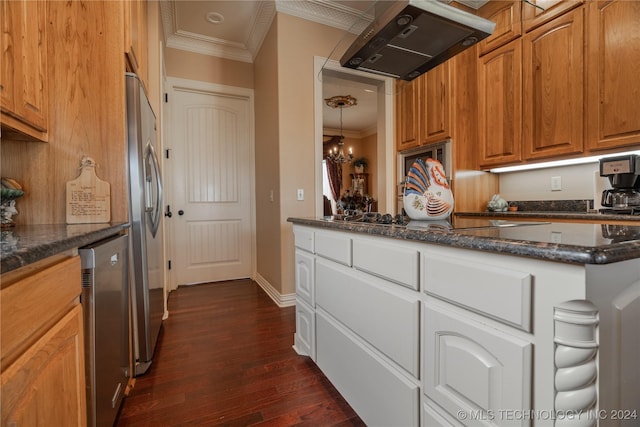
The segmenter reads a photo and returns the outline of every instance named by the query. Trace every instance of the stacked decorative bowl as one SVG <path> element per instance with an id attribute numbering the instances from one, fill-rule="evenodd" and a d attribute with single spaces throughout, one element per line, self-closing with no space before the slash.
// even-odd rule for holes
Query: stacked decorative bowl
<path id="1" fill-rule="evenodd" d="M 15 200 L 25 195 L 21 185 L 16 181 L 10 178 L 2 178 L 1 180 L 2 186 L 0 190 L 0 224 L 1 228 L 7 228 L 12 227 L 15 225 L 13 221 L 13 216 L 18 213 L 15 207 Z"/>

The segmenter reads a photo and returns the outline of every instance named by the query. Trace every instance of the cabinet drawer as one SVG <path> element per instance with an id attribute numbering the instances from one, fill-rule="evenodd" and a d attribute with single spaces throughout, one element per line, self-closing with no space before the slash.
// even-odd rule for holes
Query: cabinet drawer
<path id="1" fill-rule="evenodd" d="M 478 409 L 500 415 L 500 410 L 529 410 L 531 406 L 531 369 L 532 343 L 501 332 L 495 329 L 444 309 L 425 303 L 424 329 L 426 354 L 425 358 L 424 389 L 427 396 L 454 417 L 461 411 L 469 413 Z M 529 420 L 524 419 L 511 425 L 529 425 Z M 496 420 L 501 426 L 501 420 Z"/>
<path id="2" fill-rule="evenodd" d="M 419 387 L 377 356 L 350 333 L 319 310 L 316 317 L 317 333 L 317 365 L 368 426 L 417 426 L 419 417 Z"/>
<path id="3" fill-rule="evenodd" d="M 296 247 L 311 253 L 315 252 L 314 251 L 314 233 L 312 230 L 296 227 L 294 227 L 294 238 Z"/>
<path id="4" fill-rule="evenodd" d="M 351 240 L 347 235 L 334 233 L 323 233 L 319 232 L 315 234 L 315 250 L 318 255 L 335 261 L 348 266 L 351 266 L 352 260 L 352 249 Z"/>
<path id="5" fill-rule="evenodd" d="M 415 250 L 393 245 L 388 243 L 384 244 L 365 240 L 353 240 L 353 266 L 359 269 L 395 282 L 412 289 L 418 290 L 419 276 L 419 252 Z"/>
<path id="6" fill-rule="evenodd" d="M 453 303 L 478 312 L 526 331 L 531 331 L 531 307 L 532 301 L 531 286 L 532 278 L 530 273 L 457 259 L 447 258 L 430 254 L 425 254 L 424 261 L 423 284 L 425 292 L 445 299 Z"/>
<path id="7" fill-rule="evenodd" d="M 43 335 L 46 329 L 50 327 L 66 313 L 74 305 L 78 304 L 78 298 L 81 293 L 81 275 L 80 258 L 75 256 L 46 267 L 11 284 L 3 283 L 1 294 L 2 301 L 0 325 L 2 357 L 1 361 L 3 369 L 11 363 L 21 353 Z"/>
<path id="8" fill-rule="evenodd" d="M 316 361 L 315 340 L 315 311 L 303 301 L 296 297 L 296 330 L 294 338 L 294 346 L 297 353 L 301 355 L 309 356 L 312 360 Z"/>
<path id="9" fill-rule="evenodd" d="M 417 291 L 414 295 L 406 289 L 383 283 L 382 280 L 319 259 L 316 264 L 316 303 L 352 331 L 388 357 L 415 377 L 419 378 L 419 320 L 420 304 Z"/>
<path id="10" fill-rule="evenodd" d="M 315 279 L 315 258 L 312 254 L 296 249 L 295 254 L 295 274 L 296 296 L 302 299 L 312 307 L 315 307 L 315 287 L 314 283 Z"/>

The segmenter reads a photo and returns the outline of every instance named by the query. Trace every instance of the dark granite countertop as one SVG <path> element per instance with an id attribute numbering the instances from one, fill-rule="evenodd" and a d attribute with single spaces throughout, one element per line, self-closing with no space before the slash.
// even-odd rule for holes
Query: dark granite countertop
<path id="1" fill-rule="evenodd" d="M 3 229 L 1 233 L 1 258 L 0 271 L 4 273 L 32 263 L 70 249 L 82 247 L 119 233 L 128 227 L 128 223 L 112 223 L 110 224 L 75 224 L 69 225 L 63 224 L 18 226 L 8 229 Z"/>
<path id="2" fill-rule="evenodd" d="M 550 222 L 536 223 L 521 221 L 500 221 L 483 218 L 454 218 L 452 225 L 438 221 L 413 221 L 406 225 L 385 225 L 337 220 L 327 218 L 289 218 L 288 221 L 296 224 L 357 233 L 383 236 L 398 239 L 445 245 L 453 247 L 513 255 L 574 264 L 607 264 L 631 259 L 640 258 L 640 222 L 639 226 L 561 222 L 556 223 Z"/>

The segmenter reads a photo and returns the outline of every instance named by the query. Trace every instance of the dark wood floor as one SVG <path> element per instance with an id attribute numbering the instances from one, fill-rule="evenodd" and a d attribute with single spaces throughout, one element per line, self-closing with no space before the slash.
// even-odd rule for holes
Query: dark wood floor
<path id="1" fill-rule="evenodd" d="M 364 424 L 309 358 L 297 355 L 292 348 L 295 325 L 295 307 L 278 308 L 254 281 L 240 280 L 179 288 L 169 295 L 169 317 L 164 323 L 152 366 L 146 374 L 138 378 L 131 394 L 125 399 L 116 426 L 279 426 L 307 425 L 312 426 L 363 426 Z"/>

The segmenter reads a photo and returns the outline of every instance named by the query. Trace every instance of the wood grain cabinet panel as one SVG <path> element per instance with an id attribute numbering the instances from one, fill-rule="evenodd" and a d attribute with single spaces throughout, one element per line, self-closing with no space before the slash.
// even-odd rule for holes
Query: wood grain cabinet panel
<path id="1" fill-rule="evenodd" d="M 422 145 L 439 142 L 451 136 L 452 108 L 452 99 L 451 68 L 449 62 L 446 62 L 424 74 L 411 82 L 400 81 L 396 82 L 396 112 L 398 119 L 397 126 L 396 147 L 397 151 L 402 151 Z"/>
<path id="2" fill-rule="evenodd" d="M 55 256 L 28 266 L 3 274 L 2 281 L 0 314 L 1 358 L 1 426 L 87 426 L 83 314 L 79 299 L 81 291 L 80 257 Z"/>
<path id="3" fill-rule="evenodd" d="M 584 29 L 584 9 L 580 8 L 555 19 L 525 35 L 523 42 L 523 138 L 524 156 L 526 160 L 552 157 L 583 152 L 584 135 Z"/>
<path id="4" fill-rule="evenodd" d="M 637 67 L 631 64 L 640 64 L 640 1 L 591 1 L 587 7 L 588 14 L 587 115 L 587 143 L 590 150 L 601 150 L 640 144 L 640 83 Z"/>
<path id="5" fill-rule="evenodd" d="M 47 142 L 48 116 L 47 60 L 47 40 L 46 36 L 47 14 L 47 5 L 45 1 L 23 0 L 19 1 L 3 0 L 0 4 L 2 15 L 0 19 L 2 27 L 2 43 L 0 88 L 1 120 L 3 127 L 20 133 L 24 139 L 33 139 Z"/>
<path id="6" fill-rule="evenodd" d="M 125 30 L 125 44 L 124 48 L 127 61 L 128 70 L 137 74 L 147 88 L 148 86 L 148 58 L 147 49 L 148 45 L 147 34 L 147 8 L 148 10 L 147 0 L 128 0 L 123 2 L 124 8 Z"/>
<path id="7" fill-rule="evenodd" d="M 422 85 L 423 75 L 410 82 L 398 80 L 396 84 L 396 116 L 398 119 L 396 126 L 396 148 L 398 152 L 418 146 L 420 142 L 419 129 L 419 118 L 421 110 L 420 106 L 422 101 Z"/>
<path id="8" fill-rule="evenodd" d="M 527 32 L 551 20 L 556 18 L 572 9 L 577 7 L 584 3 L 584 0 L 529 0 L 523 1 L 522 12 L 523 26 Z"/>
<path id="9" fill-rule="evenodd" d="M 427 72 L 424 76 L 422 91 L 423 91 L 422 112 L 419 120 L 421 124 L 420 132 L 422 145 L 427 144 L 440 142 L 451 136 L 451 109 L 452 105 L 451 94 L 452 90 L 450 65 L 448 61 Z"/>
<path id="10" fill-rule="evenodd" d="M 33 346 L 8 368 L 2 374 L 1 380 L 2 388 L 2 426 L 35 426 L 47 424 L 53 426 L 87 426 L 85 388 L 83 325 L 82 308 L 78 305 L 53 327 Z"/>
<path id="11" fill-rule="evenodd" d="M 508 1 L 496 1 L 490 2 L 478 10 L 478 15 L 497 23 L 493 34 L 479 43 L 479 54 L 481 56 L 521 36 L 522 32 L 521 13 L 522 0 L 510 0 Z"/>
<path id="12" fill-rule="evenodd" d="M 522 159 L 521 141 L 522 129 L 521 123 L 522 115 L 522 40 L 518 39 L 479 58 L 478 69 L 478 120 L 480 152 L 480 167 L 488 167 L 499 165 L 519 163 Z"/>

